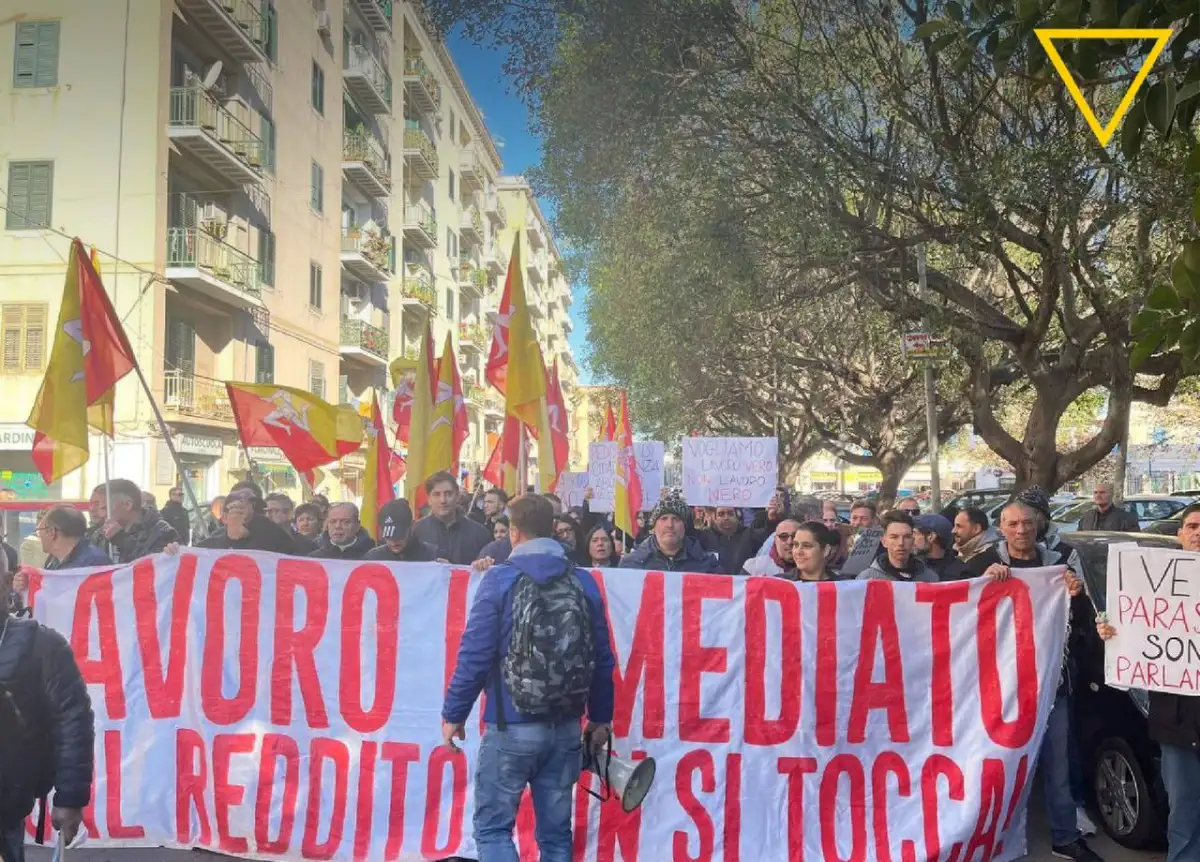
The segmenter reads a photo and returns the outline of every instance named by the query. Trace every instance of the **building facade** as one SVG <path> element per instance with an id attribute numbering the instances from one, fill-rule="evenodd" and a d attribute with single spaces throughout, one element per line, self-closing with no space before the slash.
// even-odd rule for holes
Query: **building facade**
<path id="1" fill-rule="evenodd" d="M 354 407 L 389 396 L 388 362 L 416 350 L 424 321 L 430 320 L 438 353 L 449 335 L 464 377 L 472 427 L 462 461 L 471 467 L 488 457 L 488 431 L 498 431 L 502 405 L 482 385 L 492 319 L 506 272 L 514 218 L 538 223 L 540 337 L 573 385 L 574 361 L 566 344 L 570 291 L 544 220 L 525 184 L 502 178 L 499 153 L 452 60 L 417 6 L 381 0 L 144 0 L 130 5 L 116 0 L 0 0 L 0 67 L 14 71 L 0 79 L 0 182 L 4 182 L 0 266 L 5 358 L 0 383 L 0 482 L 27 496 L 78 499 L 104 478 L 100 444 L 85 468 L 45 489 L 28 458 L 26 419 L 45 370 L 60 300 L 70 235 L 98 247 L 102 275 L 199 500 L 210 500 L 248 473 L 223 383 L 228 380 L 287 384 Z M 120 383 L 110 470 L 161 494 L 181 479 L 146 398 L 132 375 Z M 364 460 L 361 451 L 324 470 L 317 487 L 336 499 L 359 497 Z M 249 452 L 272 486 L 300 496 L 300 480 L 275 450 Z"/>

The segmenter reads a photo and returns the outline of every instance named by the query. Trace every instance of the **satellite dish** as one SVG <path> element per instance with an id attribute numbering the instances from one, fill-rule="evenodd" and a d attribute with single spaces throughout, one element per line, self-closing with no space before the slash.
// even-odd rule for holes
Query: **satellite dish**
<path id="1" fill-rule="evenodd" d="M 216 84 L 220 76 L 223 69 L 223 62 L 218 60 L 211 65 L 204 77 L 201 85 L 203 90 L 208 91 L 212 89 Z"/>

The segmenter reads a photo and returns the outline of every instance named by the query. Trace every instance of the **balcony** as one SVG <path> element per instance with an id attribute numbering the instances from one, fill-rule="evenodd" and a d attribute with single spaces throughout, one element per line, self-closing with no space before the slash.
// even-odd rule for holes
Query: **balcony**
<path id="1" fill-rule="evenodd" d="M 529 243 L 531 248 L 537 249 L 541 249 L 545 247 L 545 241 L 540 223 L 532 215 L 527 217 L 526 228 Z"/>
<path id="2" fill-rule="evenodd" d="M 391 171 L 389 158 L 381 143 L 372 135 L 365 131 L 345 131 L 343 138 L 343 155 L 342 168 L 345 179 L 355 185 L 369 197 L 384 198 L 390 194 L 391 182 Z"/>
<path id="3" fill-rule="evenodd" d="M 526 269 L 529 280 L 531 284 L 545 284 L 545 279 L 541 266 L 542 260 L 537 256 L 531 256 L 527 262 Z"/>
<path id="4" fill-rule="evenodd" d="M 414 204 L 410 203 L 405 206 L 403 228 L 405 241 L 410 242 L 419 249 L 432 249 L 438 245 L 437 226 L 436 216 L 428 204 L 423 201 Z"/>
<path id="5" fill-rule="evenodd" d="M 263 141 L 233 114 L 198 87 L 172 88 L 170 92 L 170 107 L 168 137 L 183 154 L 195 157 L 219 175 L 236 183 L 260 183 L 264 150 Z"/>
<path id="6" fill-rule="evenodd" d="M 356 0 L 356 4 L 364 18 L 373 30 L 392 33 L 392 0 Z"/>
<path id="7" fill-rule="evenodd" d="M 405 308 L 419 311 L 430 312 L 436 307 L 436 296 L 433 285 L 433 278 L 428 268 L 422 263 L 407 262 L 405 268 L 402 283 L 402 301 Z"/>
<path id="8" fill-rule="evenodd" d="M 196 376 L 192 373 L 176 369 L 164 371 L 164 391 L 162 405 L 168 416 L 183 417 L 233 424 L 234 418 L 226 387 L 223 382 Z"/>
<path id="9" fill-rule="evenodd" d="M 457 269 L 457 280 L 460 288 L 465 290 L 480 298 L 486 293 L 488 286 L 488 275 L 485 270 L 477 266 L 469 259 L 461 259 Z"/>
<path id="10" fill-rule="evenodd" d="M 497 392 L 489 388 L 484 390 L 481 398 L 481 402 L 485 413 L 489 418 L 496 419 L 504 418 L 505 412 L 505 407 L 504 398 Z"/>
<path id="11" fill-rule="evenodd" d="M 168 247 L 165 277 L 174 283 L 191 288 L 219 302 L 239 309 L 262 308 L 258 261 L 226 243 L 205 229 L 197 228 L 168 228 Z"/>
<path id="12" fill-rule="evenodd" d="M 461 323 L 459 328 L 460 344 L 464 349 L 469 349 L 481 353 L 488 348 L 492 333 L 483 325 L 475 323 Z"/>
<path id="13" fill-rule="evenodd" d="M 267 24 L 263 17 L 259 0 L 179 0 L 179 5 L 193 22 L 216 44 L 232 57 L 246 63 L 266 63 L 268 59 L 265 48 L 267 33 Z"/>
<path id="14" fill-rule="evenodd" d="M 424 115 L 435 118 L 439 112 L 442 99 L 441 86 L 434 75 L 418 53 L 406 53 L 404 59 L 404 83 L 408 102 Z"/>
<path id="15" fill-rule="evenodd" d="M 488 247 L 485 256 L 485 265 L 488 271 L 493 275 L 499 277 L 504 275 L 508 264 L 507 256 L 497 243 L 493 241 Z"/>
<path id="16" fill-rule="evenodd" d="M 436 147 L 427 133 L 418 124 L 407 120 L 404 134 L 403 151 L 406 169 L 413 175 L 425 181 L 436 179 L 439 174 L 439 160 Z"/>
<path id="17" fill-rule="evenodd" d="M 565 333 L 569 333 L 573 331 L 573 322 L 569 316 L 564 316 L 562 323 L 563 328 Z"/>
<path id="18" fill-rule="evenodd" d="M 488 195 L 485 206 L 485 213 L 496 229 L 503 229 L 507 224 L 507 213 L 506 209 L 501 201 L 498 193 L 494 192 Z"/>
<path id="19" fill-rule="evenodd" d="M 364 321 L 357 319 L 342 317 L 340 329 L 340 353 L 345 358 L 355 360 L 374 367 L 383 367 L 387 363 L 389 339 L 387 332 Z"/>
<path id="20" fill-rule="evenodd" d="M 392 82 L 389 74 L 369 51 L 360 45 L 350 45 L 345 57 L 344 80 L 346 88 L 354 99 L 363 109 L 375 114 L 390 114 L 392 110 Z"/>
<path id="21" fill-rule="evenodd" d="M 544 321 L 545 319 L 545 312 L 539 299 L 535 296 L 527 297 L 527 307 L 531 317 Z"/>
<path id="22" fill-rule="evenodd" d="M 370 284 L 380 283 L 388 280 L 395 270 L 392 261 L 394 250 L 393 238 L 378 229 L 355 229 L 343 230 L 341 245 L 341 264 L 345 270 L 360 280 Z"/>
<path id="23" fill-rule="evenodd" d="M 479 157 L 476 147 L 469 144 L 463 151 L 460 158 L 460 169 L 463 185 L 476 191 L 481 191 L 487 186 L 487 175 L 483 160 Z"/>
<path id="24" fill-rule="evenodd" d="M 484 231 L 483 220 L 478 208 L 471 206 L 462 211 L 460 219 L 460 236 L 469 244 L 482 244 L 484 240 Z"/>

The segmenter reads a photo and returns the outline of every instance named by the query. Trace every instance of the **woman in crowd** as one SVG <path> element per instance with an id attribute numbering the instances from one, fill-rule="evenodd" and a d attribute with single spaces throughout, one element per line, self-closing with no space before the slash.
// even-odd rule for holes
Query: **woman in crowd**
<path id="1" fill-rule="evenodd" d="M 787 519 L 779 522 L 775 530 L 769 551 L 766 555 L 753 557 L 743 565 L 742 575 L 780 576 L 793 579 L 795 565 L 793 561 L 792 546 L 794 536 L 800 525 L 798 521 Z"/>
<path id="2" fill-rule="evenodd" d="M 495 518 L 493 529 L 493 537 L 494 541 L 501 541 L 508 538 L 509 532 L 509 518 L 502 514 Z"/>
<path id="3" fill-rule="evenodd" d="M 617 553 L 613 539 L 605 525 L 599 524 L 592 528 L 587 537 L 586 546 L 590 561 L 589 566 L 596 568 L 614 568 L 619 566 L 621 556 Z"/>
<path id="4" fill-rule="evenodd" d="M 820 522 L 810 521 L 798 526 L 792 539 L 791 554 L 795 569 L 781 576 L 797 581 L 811 582 L 837 579 L 837 574 L 830 563 L 836 555 L 840 544 L 840 536 L 838 532 L 830 529 Z"/>

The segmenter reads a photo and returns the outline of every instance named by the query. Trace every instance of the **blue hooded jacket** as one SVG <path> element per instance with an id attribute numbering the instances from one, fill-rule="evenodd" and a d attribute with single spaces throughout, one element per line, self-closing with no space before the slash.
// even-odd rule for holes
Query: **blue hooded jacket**
<path id="1" fill-rule="evenodd" d="M 512 588 L 521 574 L 527 574 L 540 583 L 562 574 L 568 561 L 562 545 L 553 538 L 532 539 L 514 548 L 507 562 L 492 567 L 481 580 L 460 645 L 455 670 L 445 697 L 442 716 L 448 723 L 465 723 L 480 692 L 489 694 L 483 718 L 487 723 L 497 723 L 495 696 L 491 696 L 498 686 L 494 678 L 508 651 L 512 633 Z M 610 644 L 605 605 L 597 583 L 586 569 L 575 567 L 575 573 L 582 585 L 590 607 L 595 655 L 595 670 L 587 713 L 589 721 L 605 723 L 612 721 L 614 699 L 613 674 L 615 662 Z M 504 720 L 509 724 L 532 723 L 569 718 L 574 716 L 537 716 L 518 713 L 506 688 L 500 680 Z"/>

